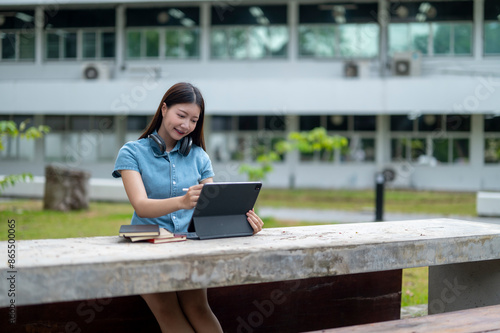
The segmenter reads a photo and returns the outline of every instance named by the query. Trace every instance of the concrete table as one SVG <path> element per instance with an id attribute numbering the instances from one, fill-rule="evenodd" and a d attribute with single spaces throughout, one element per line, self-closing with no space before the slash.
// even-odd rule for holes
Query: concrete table
<path id="1" fill-rule="evenodd" d="M 105 298 L 156 292 L 244 285 L 348 275 L 396 271 L 409 267 L 430 266 L 429 297 L 430 310 L 434 313 L 470 307 L 500 303 L 500 226 L 489 224 L 447 219 L 432 219 L 412 221 L 367 223 L 266 229 L 252 237 L 183 242 L 166 244 L 130 243 L 118 237 L 106 237 L 20 241 L 16 242 L 16 265 L 13 270 L 3 266 L 0 290 L 9 290 L 9 276 L 14 275 L 15 301 L 16 306 Z M 0 307 L 9 307 L 13 298 L 4 291 L 0 296 Z M 0 242 L 2 264 L 7 262 L 7 242 Z"/>

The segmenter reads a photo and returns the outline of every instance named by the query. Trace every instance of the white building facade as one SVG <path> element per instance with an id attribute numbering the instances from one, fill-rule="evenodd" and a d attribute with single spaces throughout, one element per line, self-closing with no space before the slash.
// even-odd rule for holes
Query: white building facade
<path id="1" fill-rule="evenodd" d="M 394 187 L 434 190 L 500 190 L 500 0 L 409 1 L 370 0 L 332 1 L 133 1 L 55 0 L 51 1 L 3 0 L 0 4 L 0 120 L 24 121 L 51 126 L 51 133 L 36 142 L 7 138 L 5 150 L 0 153 L 0 174 L 27 172 L 43 177 L 45 165 L 54 164 L 90 171 L 93 178 L 110 178 L 117 152 L 126 141 L 137 139 L 153 115 L 166 89 L 176 82 L 188 81 L 199 87 L 205 97 L 206 115 L 205 138 L 218 180 L 246 180 L 237 168 L 243 163 L 254 163 L 257 155 L 291 132 L 323 127 L 331 134 L 347 137 L 349 146 L 335 151 L 306 154 L 292 152 L 285 155 L 265 181 L 268 187 L 373 188 L 376 173 L 389 168 L 395 171 Z"/>

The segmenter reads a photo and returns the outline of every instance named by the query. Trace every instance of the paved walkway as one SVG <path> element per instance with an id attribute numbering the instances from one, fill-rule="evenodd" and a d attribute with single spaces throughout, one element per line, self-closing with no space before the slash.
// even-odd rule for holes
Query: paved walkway
<path id="1" fill-rule="evenodd" d="M 271 217 L 282 220 L 306 222 L 339 223 L 350 223 L 373 222 L 376 217 L 374 211 L 351 211 L 329 210 L 305 209 L 287 208 L 259 207 L 259 216 L 264 217 Z M 415 220 L 435 218 L 451 218 L 470 221 L 493 223 L 500 224 L 500 217 L 485 217 L 469 216 L 449 215 L 427 214 L 392 213 L 384 213 L 384 221 L 394 221 Z"/>
<path id="2" fill-rule="evenodd" d="M 417 317 L 425 316 L 428 315 L 428 305 L 426 304 L 421 304 L 419 305 L 409 306 L 401 308 L 401 319 Z"/>

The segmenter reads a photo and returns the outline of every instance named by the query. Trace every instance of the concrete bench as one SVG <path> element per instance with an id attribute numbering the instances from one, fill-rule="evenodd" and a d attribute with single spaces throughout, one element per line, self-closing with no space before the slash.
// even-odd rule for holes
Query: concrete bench
<path id="1" fill-rule="evenodd" d="M 500 192 L 477 192 L 476 201 L 476 208 L 478 216 L 500 216 Z"/>
<path id="2" fill-rule="evenodd" d="M 340 328 L 324 330 L 310 333 L 359 333 L 363 332 L 370 333 L 440 333 L 444 332 L 465 333 L 488 332 L 500 332 L 500 305 L 494 306 L 490 306 L 472 309 L 458 311 L 415 318 L 410 318 L 379 323 L 352 326 Z"/>
<path id="3" fill-rule="evenodd" d="M 18 256 L 14 274 L 15 302 L 18 325 L 11 326 L 0 320 L 0 331 L 21 332 L 41 324 L 54 328 L 46 332 L 74 331 L 103 331 L 112 326 L 114 331 L 139 331 L 137 327 L 157 328 L 151 314 L 138 295 L 143 293 L 208 288 L 211 305 L 227 332 L 300 332 L 380 321 L 400 319 L 401 269 L 429 265 L 429 313 L 445 312 L 500 303 L 500 226 L 496 225 L 448 219 L 431 219 L 415 221 L 387 222 L 265 229 L 257 236 L 164 244 L 129 243 L 117 237 L 106 237 L 20 241 L 16 243 Z M 5 292 L 0 295 L 0 319 L 7 317 L 12 298 Z M 8 290 L 12 283 L 8 281 L 9 270 L 4 268 L 0 284 L 1 290 Z M 5 249 L 0 255 L 1 263 L 7 263 L 7 254 Z M 7 242 L 0 242 L 0 248 L 7 249 Z"/>

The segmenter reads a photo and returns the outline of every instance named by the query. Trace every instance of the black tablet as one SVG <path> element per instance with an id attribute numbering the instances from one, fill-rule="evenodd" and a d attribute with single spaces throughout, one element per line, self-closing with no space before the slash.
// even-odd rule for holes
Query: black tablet
<path id="1" fill-rule="evenodd" d="M 253 235 L 253 229 L 247 220 L 246 213 L 254 207 L 262 186 L 262 182 L 222 182 L 220 183 L 208 183 L 203 186 L 199 199 L 193 213 L 188 230 L 187 237 L 191 238 L 204 239 L 230 237 L 245 236 Z"/>

